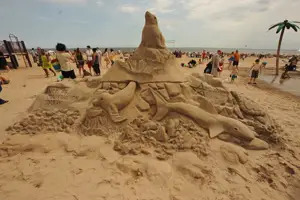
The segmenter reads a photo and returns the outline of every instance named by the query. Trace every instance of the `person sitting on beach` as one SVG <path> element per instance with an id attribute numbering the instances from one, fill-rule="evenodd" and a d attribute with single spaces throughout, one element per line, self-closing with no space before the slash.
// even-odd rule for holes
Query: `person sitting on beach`
<path id="1" fill-rule="evenodd" d="M 212 61 L 210 61 L 206 66 L 205 70 L 204 68 L 204 73 L 211 74 L 212 68 Z"/>
<path id="2" fill-rule="evenodd" d="M 75 57 L 76 65 L 79 71 L 79 75 L 82 76 L 82 71 L 84 67 L 84 59 L 82 54 L 79 48 L 77 48 L 75 52 Z"/>
<path id="3" fill-rule="evenodd" d="M 251 73 L 251 76 L 249 81 L 248 84 L 256 84 L 256 79 L 257 79 L 261 69 L 260 60 L 258 59 L 256 59 L 255 62 L 250 69 Z"/>
<path id="4" fill-rule="evenodd" d="M 101 56 L 97 53 L 97 49 L 95 48 L 93 48 L 93 68 L 96 75 L 96 76 L 100 76 L 101 72 L 100 70 L 101 60 Z"/>
<path id="5" fill-rule="evenodd" d="M 92 73 L 91 69 L 93 64 L 93 52 L 90 46 L 88 44 L 86 52 L 87 62 L 87 63 L 90 73 Z"/>
<path id="6" fill-rule="evenodd" d="M 0 76 L 0 93 L 2 90 L 2 85 L 4 84 L 8 84 L 10 81 L 2 76 Z M 8 102 L 7 100 L 2 100 L 4 99 L 0 98 L 0 105 L 4 104 Z"/>
<path id="7" fill-rule="evenodd" d="M 56 75 L 56 74 L 54 70 L 52 68 L 51 60 L 49 55 L 48 53 L 46 54 L 44 49 L 41 49 L 41 53 L 42 67 L 45 73 L 47 79 L 49 77 L 49 73 L 48 70 L 50 70 L 54 75 L 55 77 Z"/>
<path id="8" fill-rule="evenodd" d="M 75 62 L 75 60 L 69 52 L 67 52 L 66 46 L 63 44 L 59 43 L 56 45 L 57 55 L 57 59 L 61 67 L 61 71 L 63 78 L 68 78 L 75 79 L 76 77 L 75 72 L 74 74 L 74 69 L 72 66 L 71 62 Z"/>
<path id="9" fill-rule="evenodd" d="M 188 62 L 189 69 L 190 68 L 194 67 L 198 64 L 197 63 L 193 58 L 192 60 Z"/>
<path id="10" fill-rule="evenodd" d="M 0 69 L 7 69 L 5 70 L 10 71 L 10 69 L 6 60 L 6 58 L 9 56 L 4 56 L 4 54 L 1 50 L 0 52 Z"/>

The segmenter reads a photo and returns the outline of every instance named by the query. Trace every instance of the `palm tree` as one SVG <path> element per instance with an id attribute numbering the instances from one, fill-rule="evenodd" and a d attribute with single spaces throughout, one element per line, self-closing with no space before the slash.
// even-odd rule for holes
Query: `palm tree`
<path id="1" fill-rule="evenodd" d="M 279 60 L 281 45 L 283 37 L 285 30 L 285 29 L 289 29 L 292 28 L 296 33 L 300 27 L 295 24 L 298 23 L 300 24 L 300 22 L 295 21 L 291 21 L 285 20 L 284 21 L 271 26 L 269 29 L 270 30 L 276 27 L 278 27 L 276 33 L 277 35 L 281 31 L 278 46 L 277 52 L 276 65 L 276 75 L 280 74 L 279 73 Z"/>

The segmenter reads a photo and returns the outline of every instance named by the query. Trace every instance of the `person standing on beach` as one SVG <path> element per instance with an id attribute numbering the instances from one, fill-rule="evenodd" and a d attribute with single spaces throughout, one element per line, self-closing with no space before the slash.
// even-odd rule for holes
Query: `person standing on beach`
<path id="1" fill-rule="evenodd" d="M 37 63 L 37 54 L 35 50 L 33 49 L 35 48 L 32 48 L 30 53 L 33 59 L 34 63 Z"/>
<path id="2" fill-rule="evenodd" d="M 202 55 L 202 62 L 203 62 L 207 59 L 207 55 L 206 50 L 203 50 Z"/>
<path id="3" fill-rule="evenodd" d="M 71 53 L 67 52 L 66 46 L 63 44 L 59 43 L 56 45 L 57 55 L 57 59 L 61 67 L 61 71 L 63 78 L 68 78 L 75 79 L 76 77 L 75 72 L 74 74 L 74 69 L 72 66 L 71 62 L 75 62 L 75 60 L 72 56 Z"/>
<path id="4" fill-rule="evenodd" d="M 42 67 L 42 63 L 41 54 L 41 49 L 39 46 L 37 49 L 37 59 L 38 57 L 37 63 L 39 67 Z"/>
<path id="5" fill-rule="evenodd" d="M 90 46 L 88 44 L 86 52 L 87 59 L 87 63 L 90 73 L 92 73 L 91 70 L 91 68 L 93 64 L 93 52 Z"/>
<path id="6" fill-rule="evenodd" d="M 232 65 L 234 61 L 234 52 L 232 52 L 228 60 L 229 62 L 228 67 L 228 71 Z"/>
<path id="7" fill-rule="evenodd" d="M 250 69 L 251 73 L 251 77 L 248 83 L 249 84 L 256 84 L 256 79 L 257 79 L 260 72 L 262 66 L 260 64 L 260 60 L 258 59 L 256 59 L 254 64 L 253 65 Z"/>
<path id="8" fill-rule="evenodd" d="M 100 76 L 101 72 L 100 70 L 101 60 L 101 56 L 100 56 L 98 52 L 97 54 L 97 49 L 95 48 L 93 48 L 93 68 L 96 75 L 96 76 Z"/>
<path id="9" fill-rule="evenodd" d="M 4 56 L 4 53 L 0 51 L 0 69 L 7 69 L 5 70 L 10 71 L 10 68 L 8 66 L 8 62 L 7 64 L 6 57 L 8 56 Z"/>
<path id="10" fill-rule="evenodd" d="M 240 55 L 237 49 L 235 53 L 234 52 L 234 57 L 233 66 L 237 67 L 238 68 L 239 63 L 240 59 Z"/>
<path id="11" fill-rule="evenodd" d="M 84 61 L 83 56 L 79 48 L 77 48 L 75 52 L 75 59 L 77 67 L 79 71 L 79 75 L 82 76 L 82 72 L 84 67 Z"/>
<path id="12" fill-rule="evenodd" d="M 46 75 L 46 79 L 47 78 L 49 77 L 49 73 L 48 70 L 50 70 L 54 75 L 55 77 L 56 75 L 56 74 L 54 70 L 53 71 L 50 57 L 51 56 L 47 53 L 46 53 L 44 49 L 41 49 L 41 53 L 42 67 Z"/>
<path id="13" fill-rule="evenodd" d="M 220 57 L 222 53 L 221 50 L 218 50 L 217 53 L 212 56 L 212 69 L 211 74 L 215 77 L 219 76 L 218 75 L 218 70 L 220 61 Z"/>
<path id="14" fill-rule="evenodd" d="M 108 49 L 106 48 L 103 54 L 104 60 L 106 64 L 106 68 L 108 68 L 108 65 L 112 63 L 111 62 L 109 56 Z"/>

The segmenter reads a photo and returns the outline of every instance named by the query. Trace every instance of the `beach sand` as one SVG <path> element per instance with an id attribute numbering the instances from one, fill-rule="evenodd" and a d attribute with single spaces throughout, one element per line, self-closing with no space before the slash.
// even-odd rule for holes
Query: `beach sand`
<path id="1" fill-rule="evenodd" d="M 196 155 L 189 151 L 172 152 L 169 159 L 156 159 L 152 148 L 145 148 L 143 154 L 135 155 L 122 155 L 114 150 L 114 135 L 103 137 L 94 135 L 90 136 L 81 136 L 74 133 L 51 132 L 33 135 L 21 134 L 9 135 L 4 130 L 23 118 L 38 95 L 42 93 L 48 85 L 56 81 L 56 77 L 44 78 L 44 74 L 41 68 L 35 66 L 31 68 L 20 68 L 3 75 L 11 78 L 11 83 L 3 87 L 1 98 L 9 100 L 8 104 L 0 106 L 1 119 L 0 128 L 1 137 L 0 154 L 0 199 L 11 200 L 27 199 L 34 200 L 60 200 L 111 199 L 118 200 L 122 199 L 165 200 L 190 200 L 194 199 L 219 200 L 297 200 L 300 196 L 300 123 L 299 119 L 300 111 L 300 98 L 277 89 L 264 82 L 259 81 L 257 86 L 247 85 L 248 77 L 240 76 L 234 84 L 228 83 L 229 71 L 225 69 L 221 77 L 224 85 L 234 91 L 240 92 L 261 106 L 282 127 L 282 145 L 274 146 L 267 150 L 257 151 L 231 150 L 239 147 L 233 147 L 218 140 L 209 140 L 210 149 L 209 156 L 199 160 Z M 192 69 L 187 68 L 183 69 L 185 76 L 197 72 L 202 73 L 205 67 L 205 63 Z M 252 65 L 255 58 L 249 58 L 241 62 L 241 68 L 246 68 Z M 187 62 L 189 58 L 176 59 L 178 67 L 183 62 Z M 275 58 L 267 60 L 270 68 L 274 68 Z"/>

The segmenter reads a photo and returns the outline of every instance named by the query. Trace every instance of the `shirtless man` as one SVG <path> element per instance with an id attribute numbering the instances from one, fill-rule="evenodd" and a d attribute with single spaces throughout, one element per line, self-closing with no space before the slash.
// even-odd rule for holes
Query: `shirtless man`
<path id="1" fill-rule="evenodd" d="M 251 73 L 251 77 L 248 83 L 249 84 L 256 84 L 256 79 L 257 79 L 259 74 L 261 70 L 262 65 L 260 65 L 260 61 L 258 58 L 250 69 Z"/>

